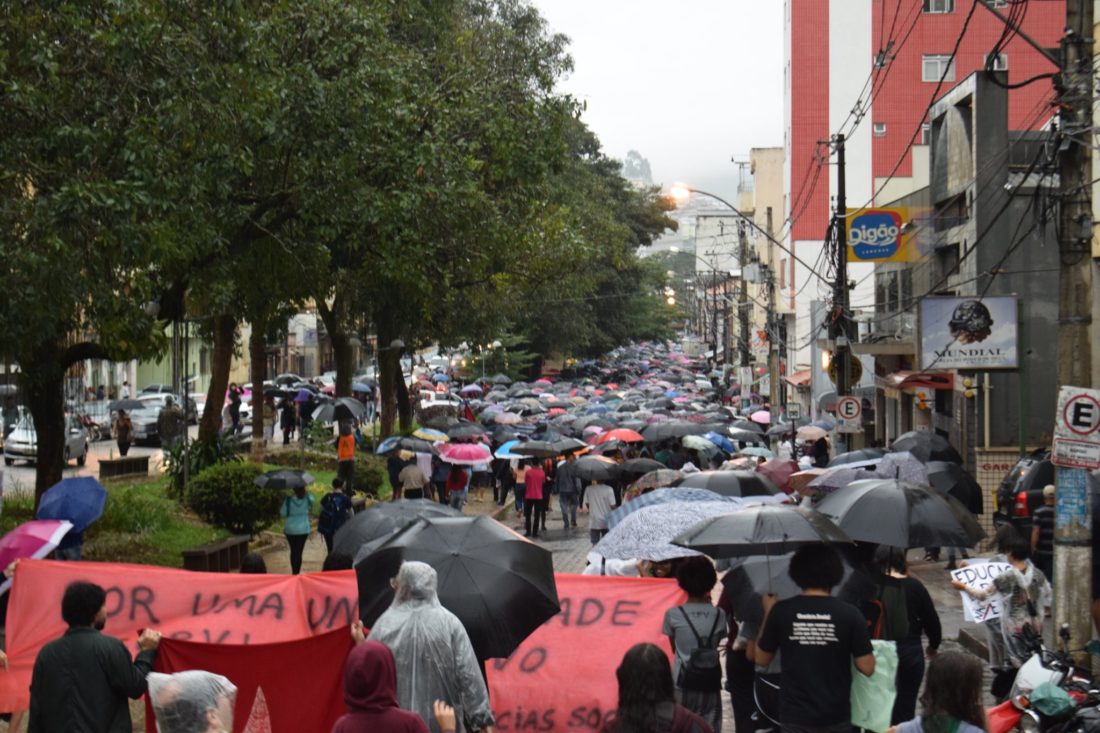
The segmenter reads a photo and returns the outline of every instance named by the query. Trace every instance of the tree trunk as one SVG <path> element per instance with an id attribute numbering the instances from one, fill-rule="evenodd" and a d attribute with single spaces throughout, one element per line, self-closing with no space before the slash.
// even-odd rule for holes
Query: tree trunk
<path id="1" fill-rule="evenodd" d="M 211 380 L 207 395 L 207 400 L 200 423 L 199 441 L 210 442 L 221 432 L 222 420 L 221 416 L 228 386 L 236 329 L 236 319 L 229 315 L 220 315 L 213 318 L 213 351 L 211 363 Z"/>
<path id="2" fill-rule="evenodd" d="M 249 341 L 250 362 L 250 377 L 252 384 L 252 424 L 251 461 L 262 464 L 265 454 L 264 428 L 268 420 L 272 420 L 274 416 L 266 414 L 266 403 L 264 395 L 264 382 L 266 378 L 266 333 L 268 325 L 266 321 L 259 323 L 253 323 Z"/>
<path id="3" fill-rule="evenodd" d="M 412 426 L 412 406 L 408 389 L 400 365 L 400 357 L 398 354 L 397 359 L 397 377 L 395 384 L 396 400 L 400 426 L 402 432 L 408 432 Z"/>
<path id="4" fill-rule="evenodd" d="M 395 411 L 397 390 L 396 383 L 399 380 L 403 381 L 400 374 L 400 351 L 389 347 L 395 336 L 388 319 L 384 315 L 375 317 L 378 346 L 378 386 L 380 398 L 380 428 L 382 436 L 388 436 L 394 434 L 396 415 Z"/>
<path id="5" fill-rule="evenodd" d="M 329 333 L 333 351 L 336 375 L 334 388 L 336 397 L 351 396 L 352 375 L 353 367 L 352 361 L 353 353 L 347 334 L 342 331 L 337 333 L 330 330 Z"/>
<path id="6" fill-rule="evenodd" d="M 64 371 L 58 368 L 58 355 L 50 348 L 47 353 L 42 354 L 35 360 L 33 378 L 26 372 L 21 373 L 21 384 L 25 392 L 26 403 L 33 419 L 36 436 L 36 453 L 35 510 L 37 510 L 42 494 L 62 479 L 63 475 L 66 432 L 64 401 Z"/>

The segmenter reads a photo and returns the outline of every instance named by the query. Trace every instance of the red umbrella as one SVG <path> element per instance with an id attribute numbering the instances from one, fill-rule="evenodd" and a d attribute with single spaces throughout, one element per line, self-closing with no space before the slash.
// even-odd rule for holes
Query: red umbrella
<path id="1" fill-rule="evenodd" d="M 621 428 L 617 428 L 601 434 L 596 443 L 601 444 L 613 440 L 617 440 L 625 443 L 644 442 L 645 438 L 639 433 L 633 430 Z"/>
<path id="2" fill-rule="evenodd" d="M 792 475 L 800 471 L 800 467 L 795 461 L 786 459 L 772 458 L 757 467 L 757 471 L 766 476 L 783 491 L 789 494 L 793 489 L 790 480 Z"/>

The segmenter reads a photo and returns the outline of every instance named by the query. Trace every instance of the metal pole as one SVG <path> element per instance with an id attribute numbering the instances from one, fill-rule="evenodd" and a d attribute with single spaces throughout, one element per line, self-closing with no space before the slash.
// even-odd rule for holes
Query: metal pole
<path id="1" fill-rule="evenodd" d="M 740 330 L 740 366 L 745 367 L 750 366 L 750 331 L 748 307 L 749 303 L 748 296 L 747 281 L 745 277 L 745 269 L 748 263 L 748 246 L 746 229 L 743 221 L 739 221 L 739 261 L 741 270 L 738 303 L 738 314 Z"/>
<path id="2" fill-rule="evenodd" d="M 768 366 L 770 387 L 769 394 L 769 401 L 772 413 L 777 415 L 780 408 L 779 361 L 779 347 L 776 298 L 777 293 L 774 270 L 769 259 L 766 281 L 768 313 L 767 312 Z M 766 207 L 766 229 L 771 236 L 773 228 L 772 207 Z"/>
<path id="3" fill-rule="evenodd" d="M 836 344 L 832 361 L 836 364 L 836 384 L 838 397 L 850 395 L 851 391 L 850 376 L 850 326 L 849 299 L 847 273 L 847 247 L 845 221 L 846 206 L 845 159 L 845 137 L 841 134 L 836 136 L 838 176 L 835 232 L 837 247 L 836 278 L 834 286 L 834 300 L 830 333 Z"/>
<path id="4" fill-rule="evenodd" d="M 1066 0 L 1066 31 L 1062 40 L 1062 72 L 1054 79 L 1059 105 L 1059 132 L 1065 144 L 1060 148 L 1060 232 L 1059 317 L 1057 374 L 1059 386 L 1092 387 L 1091 324 L 1093 257 L 1099 254 L 1094 248 L 1091 205 L 1091 145 L 1070 138 L 1079 134 L 1091 140 L 1093 127 L 1093 4 L 1092 0 Z M 1054 558 L 1054 616 L 1056 627 L 1068 624 L 1073 647 L 1080 649 L 1092 636 L 1090 575 L 1092 564 L 1092 533 L 1087 474 L 1082 468 L 1057 468 L 1056 512 Z M 1088 663 L 1087 655 L 1078 655 L 1080 663 Z"/>

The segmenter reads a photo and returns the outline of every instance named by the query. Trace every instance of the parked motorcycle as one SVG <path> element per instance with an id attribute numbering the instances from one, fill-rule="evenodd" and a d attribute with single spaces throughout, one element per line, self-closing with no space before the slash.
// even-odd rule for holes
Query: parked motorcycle
<path id="1" fill-rule="evenodd" d="M 992 689 L 993 696 L 1004 701 L 987 712 L 989 733 L 1005 733 L 1016 730 L 1026 733 L 1058 733 L 1080 731 L 1084 733 L 1100 733 L 1100 690 L 1095 687 L 1088 671 L 1075 667 L 1069 645 L 1070 638 L 1068 624 L 1059 629 L 1060 649 L 1052 650 L 1046 648 L 1039 633 L 1028 626 L 1016 638 L 1031 654 L 1020 668 L 1004 670 L 994 677 Z M 1056 713 L 1033 699 L 1033 693 L 1044 683 L 1065 690 L 1073 704 L 1064 706 Z M 1092 640 L 1083 649 L 1091 655 L 1100 655 L 1100 641 Z"/>

